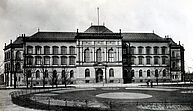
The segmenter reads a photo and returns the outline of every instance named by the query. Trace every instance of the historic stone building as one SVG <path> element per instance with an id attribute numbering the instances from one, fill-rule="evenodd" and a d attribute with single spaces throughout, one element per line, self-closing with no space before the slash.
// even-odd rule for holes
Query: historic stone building
<path id="1" fill-rule="evenodd" d="M 4 49 L 5 57 L 4 61 L 5 65 L 5 74 L 4 78 L 6 86 L 12 86 L 13 84 L 20 85 L 27 85 L 25 84 L 34 85 L 54 85 L 69 83 L 73 84 L 94 83 L 120 83 L 143 82 L 150 80 L 163 82 L 168 81 L 180 81 L 183 79 L 184 69 L 184 49 L 182 45 L 175 43 L 172 39 L 167 37 L 163 38 L 153 33 L 120 33 L 114 33 L 104 26 L 93 25 L 83 32 L 68 32 L 45 32 L 39 31 L 31 36 L 26 36 L 23 34 L 14 41 L 7 45 L 6 44 Z"/>

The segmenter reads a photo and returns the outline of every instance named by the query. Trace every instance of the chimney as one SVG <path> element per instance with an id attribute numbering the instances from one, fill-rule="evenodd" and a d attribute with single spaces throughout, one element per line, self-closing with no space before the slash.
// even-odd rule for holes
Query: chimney
<path id="1" fill-rule="evenodd" d="M 77 32 L 78 34 L 78 30 L 77 28 Z"/>
<path id="2" fill-rule="evenodd" d="M 180 42 L 179 40 L 179 44 L 180 46 Z"/>
<path id="3" fill-rule="evenodd" d="M 22 35 L 25 37 L 25 34 Z"/>

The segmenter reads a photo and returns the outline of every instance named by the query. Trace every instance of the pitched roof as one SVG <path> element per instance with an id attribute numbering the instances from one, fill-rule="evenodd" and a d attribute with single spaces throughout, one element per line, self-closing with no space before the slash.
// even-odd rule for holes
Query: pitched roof
<path id="1" fill-rule="evenodd" d="M 27 39 L 27 41 L 44 41 L 42 42 L 47 41 L 73 41 L 75 40 L 76 32 L 38 32 L 36 33 Z"/>
<path id="2" fill-rule="evenodd" d="M 123 39 L 123 41 L 140 42 L 144 42 L 142 41 L 147 42 L 167 42 L 168 40 L 159 36 L 154 33 L 122 33 Z"/>
<path id="3" fill-rule="evenodd" d="M 86 33 L 114 33 L 106 27 L 101 25 L 97 26 L 99 25 L 93 25 L 89 27 L 85 32 Z"/>

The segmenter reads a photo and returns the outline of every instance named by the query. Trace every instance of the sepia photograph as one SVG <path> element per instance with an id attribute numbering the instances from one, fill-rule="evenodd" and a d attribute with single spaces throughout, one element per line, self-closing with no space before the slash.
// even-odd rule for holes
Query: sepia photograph
<path id="1" fill-rule="evenodd" d="M 193 111 L 193 52 L 192 48 L 193 36 L 193 0 L 0 0 L 0 100 L 0 111 Z"/>

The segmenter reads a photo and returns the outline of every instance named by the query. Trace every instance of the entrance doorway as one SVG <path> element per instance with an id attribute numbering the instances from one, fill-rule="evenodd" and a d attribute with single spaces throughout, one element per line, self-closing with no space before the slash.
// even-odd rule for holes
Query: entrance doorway
<path id="1" fill-rule="evenodd" d="M 96 72 L 96 83 L 101 82 L 103 82 L 103 72 L 101 68 L 99 68 Z"/>

